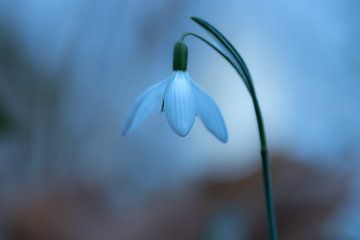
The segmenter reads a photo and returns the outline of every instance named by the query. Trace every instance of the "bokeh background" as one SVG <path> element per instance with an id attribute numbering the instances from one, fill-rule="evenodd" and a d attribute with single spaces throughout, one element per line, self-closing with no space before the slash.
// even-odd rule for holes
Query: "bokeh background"
<path id="1" fill-rule="evenodd" d="M 355 0 L 288 1 L 284 0 L 165 1 L 87 0 L 0 0 L 0 239 L 45 239 L 155 239 L 159 240 L 214 239 L 266 239 L 266 227 L 260 169 L 258 136 L 254 113 L 248 93 L 233 69 L 208 47 L 194 39 L 186 39 L 190 52 L 189 73 L 217 102 L 224 116 L 229 134 L 229 143 L 222 144 L 209 134 L 198 120 L 189 136 L 181 139 L 171 131 L 163 114 L 154 113 L 131 136 L 121 137 L 121 128 L 128 110 L 136 97 L 150 85 L 165 78 L 171 73 L 173 45 L 183 32 L 194 31 L 206 37 L 205 32 L 188 18 L 194 15 L 206 19 L 220 29 L 229 38 L 244 57 L 252 73 L 263 111 L 270 148 L 274 189 L 280 239 L 335 240 L 360 239 L 360 178 L 357 173 L 360 166 L 360 114 L 358 109 L 360 100 L 360 2 Z"/>

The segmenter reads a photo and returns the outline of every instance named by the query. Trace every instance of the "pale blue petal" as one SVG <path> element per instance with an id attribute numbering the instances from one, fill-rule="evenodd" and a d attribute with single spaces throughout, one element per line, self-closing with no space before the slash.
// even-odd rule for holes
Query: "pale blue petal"
<path id="1" fill-rule="evenodd" d="M 202 90 L 193 82 L 194 89 L 194 93 L 196 102 L 196 107 L 197 113 L 200 118 L 205 126 L 216 138 L 222 142 L 227 142 L 228 138 L 227 130 L 222 116 L 216 104 L 212 98 L 206 93 Z"/>
<path id="2" fill-rule="evenodd" d="M 166 114 L 168 122 L 170 126 L 176 134 L 183 137 L 187 135 L 191 129 L 194 123 L 196 112 L 195 101 L 191 83 L 186 77 L 185 73 L 181 71 L 177 71 L 167 90 L 166 91 L 164 101 L 164 110 Z"/>
<path id="3" fill-rule="evenodd" d="M 139 126 L 154 109 L 155 107 L 164 96 L 165 91 L 169 83 L 169 78 L 156 84 L 152 86 L 146 90 L 136 99 L 134 104 L 129 112 L 125 122 L 122 135 L 125 135 L 131 132 Z"/>

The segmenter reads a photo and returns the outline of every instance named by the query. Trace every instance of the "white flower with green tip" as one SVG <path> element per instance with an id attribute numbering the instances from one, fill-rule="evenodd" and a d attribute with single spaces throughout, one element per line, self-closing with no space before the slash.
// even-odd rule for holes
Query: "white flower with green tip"
<path id="1" fill-rule="evenodd" d="M 187 66 L 187 46 L 182 42 L 177 42 L 174 49 L 174 53 L 173 72 L 169 78 L 157 83 L 149 88 L 137 98 L 126 119 L 123 131 L 123 135 L 130 133 L 140 125 L 150 113 L 154 110 L 156 106 L 160 106 L 161 99 L 163 102 L 163 111 L 165 112 L 169 125 L 176 134 L 183 137 L 189 133 L 194 123 L 196 114 L 198 115 L 208 130 L 218 139 L 222 142 L 227 142 L 228 136 L 223 118 L 217 106 L 211 97 L 200 88 L 190 77 L 186 70 Z"/>

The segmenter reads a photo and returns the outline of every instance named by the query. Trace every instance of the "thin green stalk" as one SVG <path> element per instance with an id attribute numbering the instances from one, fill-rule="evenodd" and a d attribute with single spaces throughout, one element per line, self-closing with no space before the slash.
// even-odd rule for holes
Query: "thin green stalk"
<path id="1" fill-rule="evenodd" d="M 245 77 L 241 71 L 240 71 L 239 67 L 235 65 L 235 64 L 225 53 L 210 42 L 203 37 L 199 35 L 194 33 L 188 32 L 189 33 L 184 33 L 180 39 L 180 41 L 184 41 L 186 37 L 191 36 L 196 38 L 202 41 L 209 46 L 224 58 L 228 63 L 232 65 L 235 70 L 240 76 L 243 80 Z M 246 82 L 244 82 L 248 90 L 251 91 L 250 84 Z"/>
<path id="2" fill-rule="evenodd" d="M 271 240 L 277 240 L 278 238 L 277 233 L 276 218 L 273 200 L 271 177 L 270 170 L 268 154 L 267 144 L 264 126 L 261 112 L 259 104 L 256 96 L 252 98 L 253 100 L 258 127 L 261 148 L 262 172 L 263 182 L 265 194 L 265 200 L 267 215 L 268 228 L 270 237 Z"/>
<path id="3" fill-rule="evenodd" d="M 270 240 L 278 240 L 277 232 L 276 219 L 273 199 L 272 192 L 272 188 L 270 170 L 266 137 L 264 125 L 261 111 L 256 94 L 251 75 L 243 59 L 233 46 L 217 29 L 202 19 L 192 17 L 192 19 L 203 27 L 213 35 L 228 52 L 233 57 L 234 61 L 229 58 L 225 53 L 203 37 L 193 33 L 185 33 L 181 38 L 181 42 L 188 36 L 192 36 L 204 42 L 223 57 L 223 58 L 229 62 L 239 75 L 247 88 L 252 99 L 256 116 L 259 134 L 261 158 L 262 162 L 262 172 L 265 198 L 265 202 L 269 236 Z"/>

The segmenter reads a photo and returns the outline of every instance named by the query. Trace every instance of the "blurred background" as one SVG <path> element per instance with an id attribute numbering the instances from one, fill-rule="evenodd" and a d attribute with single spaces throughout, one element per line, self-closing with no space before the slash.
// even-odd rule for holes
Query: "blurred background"
<path id="1" fill-rule="evenodd" d="M 189 47 L 189 74 L 215 99 L 223 114 L 229 133 L 229 141 L 226 145 L 217 141 L 198 120 L 189 136 L 181 139 L 171 131 L 163 114 L 153 113 L 132 135 L 121 137 L 121 128 L 128 110 L 136 97 L 145 89 L 156 82 L 164 79 L 171 73 L 173 45 L 183 32 L 194 31 L 206 37 L 205 32 L 188 18 L 193 15 L 204 18 L 221 30 L 233 43 L 243 56 L 253 76 L 264 116 L 270 148 L 274 191 L 280 239 L 335 240 L 360 239 L 360 178 L 357 172 L 360 166 L 360 115 L 359 111 L 360 69 L 360 2 L 355 0 L 288 1 L 284 0 L 165 1 L 87 0 L 0 0 L 0 239 L 32 240 L 53 239 L 109 239 L 204 240 L 267 239 L 267 234 L 261 178 L 257 127 L 251 101 L 242 82 L 231 67 L 207 46 L 192 38 L 186 40 Z"/>

